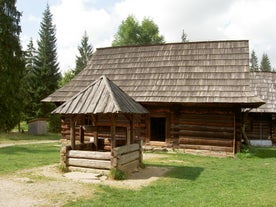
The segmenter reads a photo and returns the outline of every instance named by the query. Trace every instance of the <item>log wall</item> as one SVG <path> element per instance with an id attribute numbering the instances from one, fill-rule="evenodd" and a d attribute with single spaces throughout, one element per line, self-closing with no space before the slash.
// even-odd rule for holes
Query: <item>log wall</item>
<path id="1" fill-rule="evenodd" d="M 202 151 L 223 152 L 228 156 L 232 156 L 235 152 L 239 151 L 241 133 L 240 132 L 241 123 L 240 122 L 240 114 L 239 109 L 232 107 L 227 108 L 211 107 L 187 107 L 176 105 L 171 107 L 151 106 L 146 108 L 151 112 L 147 120 L 147 143 L 151 144 L 155 144 L 155 142 L 151 142 L 150 137 L 150 117 L 166 117 L 166 140 L 164 144 L 160 143 L 156 143 L 160 146 L 172 147 L 180 149 L 189 150 Z"/>

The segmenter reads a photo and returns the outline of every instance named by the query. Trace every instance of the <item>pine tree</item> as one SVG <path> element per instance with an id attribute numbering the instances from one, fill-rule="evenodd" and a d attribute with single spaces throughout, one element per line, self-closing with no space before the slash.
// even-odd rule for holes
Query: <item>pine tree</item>
<path id="1" fill-rule="evenodd" d="M 260 70 L 266 72 L 270 72 L 272 71 L 272 67 L 271 66 L 270 61 L 267 54 L 265 52 L 262 57 L 260 68 Z"/>
<path id="2" fill-rule="evenodd" d="M 89 45 L 89 39 L 86 32 L 85 32 L 83 36 L 81 41 L 81 45 L 78 48 L 78 49 L 80 56 L 77 56 L 76 59 L 76 67 L 74 72 L 76 76 L 76 74 L 77 74 L 85 68 L 88 62 L 91 58 L 93 53 L 93 47 L 90 43 Z"/>
<path id="3" fill-rule="evenodd" d="M 253 71 L 259 71 L 258 60 L 257 56 L 256 55 L 254 50 L 253 49 L 251 54 L 250 61 L 250 70 Z"/>
<path id="4" fill-rule="evenodd" d="M 59 70 L 59 66 L 57 60 L 56 38 L 55 35 L 55 27 L 52 23 L 52 15 L 49 8 L 48 4 L 43 14 L 43 18 L 40 27 L 38 44 L 37 55 L 35 59 L 34 69 L 32 79 L 32 88 L 35 89 L 32 96 L 33 98 L 34 110 L 37 116 L 33 118 L 44 117 L 48 117 L 51 111 L 55 107 L 51 104 L 41 103 L 41 100 L 46 97 L 50 94 L 54 92 L 58 87 L 58 83 L 61 76 Z"/>
<path id="5" fill-rule="evenodd" d="M 20 21 L 21 13 L 17 11 L 16 4 L 16 0 L 1 0 L 0 3 L 0 75 L 0 113 L 0 131 L 8 131 L 14 127 L 20 120 L 20 116 L 23 109 L 22 106 L 21 81 L 23 76 L 24 70 L 24 64 L 23 53 L 21 48 L 19 36 L 21 32 Z"/>

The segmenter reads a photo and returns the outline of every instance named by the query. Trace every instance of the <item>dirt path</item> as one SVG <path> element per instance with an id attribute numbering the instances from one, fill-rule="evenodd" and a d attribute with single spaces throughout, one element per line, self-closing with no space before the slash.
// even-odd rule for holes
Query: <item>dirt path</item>
<path id="1" fill-rule="evenodd" d="M 21 142 L 17 141 L 13 143 L 6 143 L 0 144 L 0 148 L 12 146 L 18 145 L 22 145 L 35 144 L 51 143 L 55 143 L 59 141 L 57 140 L 44 140 L 40 141 L 35 141 Z"/>
<path id="2" fill-rule="evenodd" d="M 11 175 L 0 176 L 0 206 L 11 207 L 42 207 L 46 206 L 57 207 L 62 205 L 71 200 L 75 200 L 81 197 L 92 197 L 95 189 L 93 185 L 98 184 L 109 185 L 113 187 L 125 188 L 137 190 L 148 185 L 162 176 L 171 169 L 167 168 L 155 167 L 148 167 L 130 175 L 128 179 L 123 181 L 118 181 L 108 180 L 106 176 L 100 176 L 94 173 L 74 172 L 66 173 L 64 174 L 60 172 L 57 165 L 51 165 L 42 167 L 18 171 Z M 145 160 L 148 157 L 152 158 L 152 155 L 146 155 Z"/>

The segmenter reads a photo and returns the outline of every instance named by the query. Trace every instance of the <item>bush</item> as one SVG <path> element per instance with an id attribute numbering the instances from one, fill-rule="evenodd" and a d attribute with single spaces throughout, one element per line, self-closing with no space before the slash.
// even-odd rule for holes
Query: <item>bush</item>
<path id="1" fill-rule="evenodd" d="M 114 168 L 112 168 L 110 172 L 110 177 L 115 180 L 124 180 L 126 179 L 126 175 L 124 171 Z"/>

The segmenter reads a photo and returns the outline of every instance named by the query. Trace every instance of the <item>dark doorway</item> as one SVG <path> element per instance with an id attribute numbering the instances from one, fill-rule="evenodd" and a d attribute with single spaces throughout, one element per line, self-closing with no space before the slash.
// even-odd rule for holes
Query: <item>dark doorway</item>
<path id="1" fill-rule="evenodd" d="M 166 118 L 151 118 L 150 128 L 151 130 L 151 140 L 149 141 L 160 141 L 164 142 L 166 137 Z"/>

